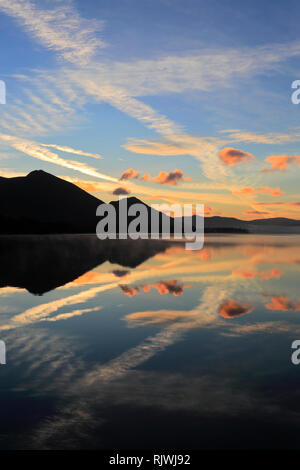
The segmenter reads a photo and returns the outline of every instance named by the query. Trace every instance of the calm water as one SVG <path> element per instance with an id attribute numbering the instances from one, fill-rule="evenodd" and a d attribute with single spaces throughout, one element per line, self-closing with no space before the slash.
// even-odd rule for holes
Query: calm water
<path id="1" fill-rule="evenodd" d="M 1 387 L 0 449 L 47 448 L 111 448 L 197 449 L 210 448 L 300 447 L 300 367 L 291 364 L 291 342 L 300 338 L 300 236 L 220 236 L 207 236 L 204 250 L 188 253 L 180 243 L 154 242 L 99 242 L 92 236 L 0 238 L 0 338 L 7 343 L 7 365 L 0 365 Z"/>

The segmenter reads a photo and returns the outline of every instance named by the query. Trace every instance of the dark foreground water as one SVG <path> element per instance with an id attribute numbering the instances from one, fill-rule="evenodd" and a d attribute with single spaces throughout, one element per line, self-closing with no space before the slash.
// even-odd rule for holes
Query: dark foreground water
<path id="1" fill-rule="evenodd" d="M 300 448 L 300 367 L 291 363 L 291 342 L 300 337 L 300 236 L 208 236 L 203 250 L 189 253 L 180 243 L 119 241 L 102 243 L 92 236 L 0 238 L 0 339 L 6 342 L 8 364 L 0 366 L 0 449 L 67 449 L 71 448 L 132 449 Z"/>

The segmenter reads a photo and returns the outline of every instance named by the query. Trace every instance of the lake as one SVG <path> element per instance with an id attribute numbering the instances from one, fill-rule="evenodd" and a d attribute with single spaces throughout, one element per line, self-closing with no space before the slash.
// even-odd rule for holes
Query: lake
<path id="1" fill-rule="evenodd" d="M 209 449 L 238 448 L 299 448 L 300 416 L 300 367 L 291 362 L 291 343 L 300 337 L 300 235 L 207 235 L 201 251 L 187 251 L 182 243 L 161 241 L 99 241 L 93 235 L 0 237 L 0 339 L 6 343 L 6 364 L 0 366 L 1 388 L 0 449 Z"/>

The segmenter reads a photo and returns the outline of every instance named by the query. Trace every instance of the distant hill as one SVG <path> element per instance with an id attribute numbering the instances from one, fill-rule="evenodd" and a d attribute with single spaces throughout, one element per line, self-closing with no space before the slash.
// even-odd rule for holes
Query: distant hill
<path id="1" fill-rule="evenodd" d="M 6 178 L 0 177 L 0 234 L 45 234 L 68 233 L 95 233 L 96 226 L 100 219 L 95 213 L 102 201 L 86 192 L 75 185 L 41 170 L 30 172 L 26 177 Z M 215 233 L 300 233 L 300 220 L 296 220 L 284 218 L 272 218 L 247 221 L 226 217 L 205 217 L 205 231 Z M 144 204 L 148 214 L 148 222 L 151 229 L 151 214 L 156 211 L 135 197 L 128 197 L 127 202 L 128 208 L 137 203 Z M 174 219 L 158 212 L 160 232 L 162 231 L 162 224 L 169 221 L 172 233 L 174 226 Z M 111 203 L 115 208 L 118 215 L 119 209 L 119 200 Z M 136 217 L 128 217 L 129 222 Z M 193 215 L 193 227 L 196 221 Z"/>

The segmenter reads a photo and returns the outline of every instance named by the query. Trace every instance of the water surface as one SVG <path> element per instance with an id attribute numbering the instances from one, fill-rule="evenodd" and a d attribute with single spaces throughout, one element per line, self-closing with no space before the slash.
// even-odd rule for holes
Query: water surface
<path id="1" fill-rule="evenodd" d="M 157 241 L 128 241 L 100 242 L 93 235 L 48 237 L 1 237 L 0 244 L 0 337 L 7 344 L 7 365 L 0 365 L 1 395 L 0 449 L 64 449 L 73 448 L 123 449 L 130 448 L 154 449 L 267 448 L 299 448 L 300 414 L 300 368 L 291 363 L 291 342 L 300 338 L 300 236 L 227 235 L 207 236 L 203 250 L 186 252 L 183 244 Z"/>

